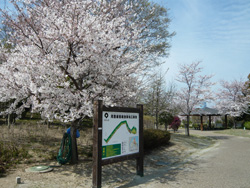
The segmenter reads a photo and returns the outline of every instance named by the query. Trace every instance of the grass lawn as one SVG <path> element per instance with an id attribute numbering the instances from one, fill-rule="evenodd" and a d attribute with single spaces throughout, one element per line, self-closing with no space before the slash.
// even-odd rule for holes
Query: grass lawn
<path id="1" fill-rule="evenodd" d="M 231 135 L 235 136 L 248 137 L 250 138 L 250 130 L 236 129 L 228 129 L 226 130 L 225 130 L 217 132 L 215 133 L 224 134 Z"/>

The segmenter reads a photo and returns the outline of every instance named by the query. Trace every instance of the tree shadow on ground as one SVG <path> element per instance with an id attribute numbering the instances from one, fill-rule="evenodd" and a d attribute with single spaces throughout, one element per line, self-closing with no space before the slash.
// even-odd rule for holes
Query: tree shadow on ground
<path id="1" fill-rule="evenodd" d="M 198 161 L 192 157 L 195 152 L 210 147 L 213 139 L 207 139 L 196 137 L 189 138 L 184 135 L 172 135 L 170 145 L 148 152 L 145 156 L 144 161 L 144 177 L 136 176 L 136 160 L 130 160 L 103 166 L 102 169 L 102 183 L 103 187 L 117 187 L 124 188 L 149 183 L 153 181 L 162 184 L 178 184 L 176 177 L 179 174 L 184 174 L 189 171 L 194 171 L 198 166 Z M 52 172 L 44 174 L 42 179 L 39 182 L 46 180 L 53 188 L 52 184 L 62 184 L 66 182 L 74 180 L 76 182 L 73 187 L 76 185 L 84 187 L 89 187 L 92 183 L 92 162 L 90 158 L 87 158 L 82 155 L 79 155 L 79 163 L 76 165 L 58 165 L 56 161 L 44 161 L 30 164 L 30 166 L 43 165 L 50 166 L 54 168 Z M 39 181 L 30 180 L 31 186 Z"/>
<path id="2" fill-rule="evenodd" d="M 230 139 L 230 136 L 223 136 L 219 135 L 221 136 L 206 136 L 209 138 L 216 140 L 225 140 Z"/>
<path id="3" fill-rule="evenodd" d="M 38 164 L 40 165 L 44 165 L 49 166 L 53 168 L 53 173 L 58 174 L 65 175 L 63 176 L 76 175 L 90 177 L 92 176 L 92 161 L 87 159 L 81 158 L 78 163 L 78 164 L 73 165 L 69 164 L 60 165 L 55 161 L 50 162 L 52 161 L 42 162 Z"/>
<path id="4" fill-rule="evenodd" d="M 157 149 L 146 153 L 144 160 L 144 177 L 136 176 L 136 160 L 129 160 L 121 162 L 103 166 L 102 169 L 102 185 L 105 187 L 118 187 L 123 188 L 127 187 L 136 186 L 154 181 L 158 182 L 163 184 L 176 183 L 176 176 L 180 173 L 185 173 L 188 171 L 192 171 L 197 168 L 198 162 L 192 158 L 192 154 L 196 151 L 210 147 L 214 143 L 211 139 L 207 139 L 196 137 L 187 137 L 183 135 L 172 135 L 172 140 L 168 146 Z M 81 159 L 78 165 L 67 165 L 64 167 L 59 167 L 54 171 L 62 174 L 66 176 L 72 174 L 72 173 L 77 175 L 82 176 L 89 178 L 88 181 L 92 181 L 91 177 L 92 175 L 92 161 L 88 161 Z"/>
<path id="5" fill-rule="evenodd" d="M 136 160 L 134 159 L 108 165 L 102 166 L 102 183 L 103 187 L 118 187 L 122 188 L 134 186 L 147 183 L 153 181 L 155 181 L 166 184 L 176 181 L 176 175 L 183 172 L 184 169 L 193 170 L 196 168 L 197 164 L 194 160 L 189 160 L 189 156 L 193 153 L 186 152 L 186 146 L 184 147 L 177 142 L 181 141 L 174 140 L 176 141 L 170 143 L 168 146 L 164 147 L 154 150 L 146 155 L 144 161 L 144 177 L 136 176 Z M 53 173 L 62 175 L 66 177 L 69 176 L 75 176 L 79 178 L 84 177 L 88 178 L 87 182 L 91 184 L 92 180 L 92 160 L 84 158 L 80 156 L 78 165 L 54 165 L 50 163 L 43 163 L 39 165 L 48 165 L 54 168 Z"/>
<path id="6" fill-rule="evenodd" d="M 158 155 L 152 156 L 152 155 L 145 158 L 144 175 L 144 177 L 136 176 L 134 171 L 134 176 L 131 177 L 131 173 L 130 175 L 127 179 L 125 184 L 121 186 L 117 186 L 120 188 L 123 188 L 135 186 L 152 182 L 152 181 L 167 185 L 168 184 L 172 182 L 176 182 L 176 176 L 180 173 L 184 173 L 186 167 L 186 170 L 191 171 L 197 168 L 197 163 L 194 161 L 188 160 L 188 157 L 183 157 L 185 156 L 180 155 L 180 153 L 172 151 L 169 151 L 165 153 L 167 154 L 160 153 L 161 157 L 156 156 Z"/>
<path id="7" fill-rule="evenodd" d="M 144 173 L 144 177 L 134 176 L 132 180 L 128 180 L 127 183 L 121 186 L 117 186 L 120 188 L 135 186 L 142 184 L 148 183 L 152 181 L 167 185 L 173 183 L 178 185 L 178 181 L 176 181 L 176 176 L 180 173 L 185 173 L 189 171 L 193 171 L 199 166 L 198 160 L 195 160 L 192 156 L 195 152 L 204 149 L 208 148 L 216 142 L 211 138 L 198 137 L 192 136 L 188 137 L 184 135 L 172 134 L 172 141 L 169 147 L 162 148 L 156 151 L 145 157 L 145 163 L 144 167 L 145 171 Z"/>

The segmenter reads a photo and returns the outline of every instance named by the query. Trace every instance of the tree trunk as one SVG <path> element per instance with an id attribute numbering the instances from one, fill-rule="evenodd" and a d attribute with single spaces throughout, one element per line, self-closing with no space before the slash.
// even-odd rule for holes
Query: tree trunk
<path id="1" fill-rule="evenodd" d="M 7 117 L 8 129 L 10 129 L 10 123 L 11 125 L 10 120 L 10 115 L 9 113 Z"/>
<path id="2" fill-rule="evenodd" d="M 156 120 L 156 129 L 158 129 L 159 125 L 159 100 L 160 94 L 159 87 L 157 84 L 156 97 L 156 112 L 155 116 Z"/>
<path id="3" fill-rule="evenodd" d="M 45 120 L 45 122 L 47 126 L 48 129 L 50 129 L 50 124 L 49 120 Z"/>
<path id="4" fill-rule="evenodd" d="M 156 111 L 156 118 L 155 116 L 156 120 L 156 128 L 157 130 L 159 125 L 158 118 L 159 120 L 158 115 L 158 111 Z"/>
<path id="5" fill-rule="evenodd" d="M 189 126 L 190 120 L 190 116 L 188 114 L 187 119 L 187 123 L 185 125 L 185 135 L 188 136 L 189 136 Z"/>
<path id="6" fill-rule="evenodd" d="M 236 121 L 234 117 L 233 117 L 234 129 L 236 129 Z"/>
<path id="7" fill-rule="evenodd" d="M 14 124 L 15 124 L 15 115 L 13 114 L 8 114 L 7 117 L 7 121 L 8 127 L 10 130 L 10 126 Z"/>
<path id="8" fill-rule="evenodd" d="M 168 124 L 166 122 L 165 124 L 165 130 L 167 130 L 167 128 Z"/>
<path id="9" fill-rule="evenodd" d="M 159 116 L 158 118 L 159 114 L 159 106 L 158 101 L 159 103 L 158 99 L 158 95 L 156 101 L 156 106 L 155 117 L 156 121 L 155 126 L 156 124 L 156 129 L 158 129 L 159 123 Z"/>
<path id="10" fill-rule="evenodd" d="M 78 162 L 78 152 L 77 147 L 76 132 L 79 122 L 79 120 L 77 120 L 73 122 L 70 129 L 71 139 L 71 145 L 72 151 L 71 160 L 71 164 L 77 164 Z"/>

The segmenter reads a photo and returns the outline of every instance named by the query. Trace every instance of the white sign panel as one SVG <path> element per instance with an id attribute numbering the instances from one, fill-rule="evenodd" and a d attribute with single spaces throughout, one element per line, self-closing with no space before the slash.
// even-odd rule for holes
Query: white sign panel
<path id="1" fill-rule="evenodd" d="M 103 111 L 102 140 L 102 159 L 106 159 L 121 156 L 136 153 L 140 152 L 139 151 L 139 113 L 125 112 L 115 112 Z"/>

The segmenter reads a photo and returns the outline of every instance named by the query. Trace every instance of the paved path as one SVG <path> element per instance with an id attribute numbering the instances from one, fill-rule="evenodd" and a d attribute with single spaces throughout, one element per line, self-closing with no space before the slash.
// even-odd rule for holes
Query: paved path
<path id="1" fill-rule="evenodd" d="M 171 169 L 169 172 L 165 172 L 159 173 L 160 178 L 150 180 L 146 182 L 139 182 L 141 178 L 135 179 L 135 185 L 130 187 L 156 188 L 203 188 L 250 188 L 250 138 L 246 138 L 240 137 L 223 135 L 215 133 L 212 131 L 200 131 L 190 130 L 190 134 L 196 134 L 210 137 L 217 140 L 216 144 L 212 148 L 199 152 L 188 161 L 185 165 L 175 169 Z"/>
<path id="2" fill-rule="evenodd" d="M 183 173 L 179 178 L 178 176 L 179 187 L 192 188 L 196 187 L 199 188 L 250 188 L 250 139 L 241 137 L 231 136 L 216 134 L 211 131 L 192 131 L 191 129 L 191 133 L 196 134 L 208 136 L 216 139 L 219 141 L 216 147 L 207 152 L 205 155 L 199 157 L 198 166 L 193 169 L 193 171 L 188 171 L 187 173 Z"/>

